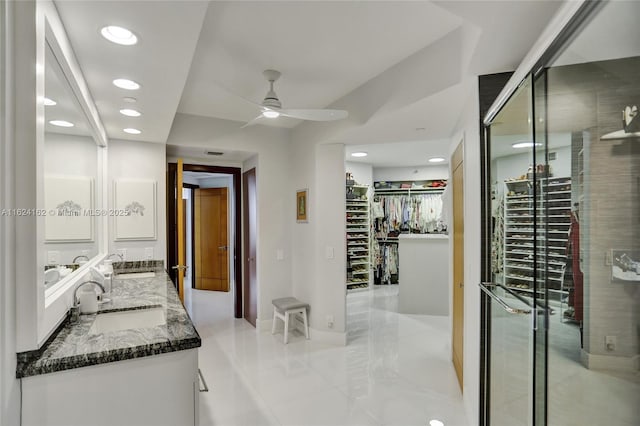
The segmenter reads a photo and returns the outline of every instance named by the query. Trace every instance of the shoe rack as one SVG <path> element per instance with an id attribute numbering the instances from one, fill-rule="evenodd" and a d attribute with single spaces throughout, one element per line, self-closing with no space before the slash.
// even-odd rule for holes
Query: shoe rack
<path id="1" fill-rule="evenodd" d="M 571 178 L 565 177 L 540 179 L 540 188 L 546 195 L 538 198 L 537 204 L 533 196 L 533 182 L 529 180 L 515 180 L 505 181 L 504 260 L 504 285 L 523 294 L 532 294 L 537 271 L 539 280 L 543 278 L 546 264 L 546 277 L 551 298 L 560 301 L 563 295 L 567 296 L 568 292 L 563 286 L 565 269 L 567 264 L 567 249 L 571 219 Z M 537 227 L 534 221 L 534 211 L 538 213 Z M 534 237 L 537 233 L 537 248 L 534 246 Z"/>
<path id="2" fill-rule="evenodd" d="M 365 185 L 358 185 L 352 179 L 347 179 L 346 186 L 346 227 L 347 263 L 346 261 L 347 290 L 367 289 L 369 287 L 371 266 L 370 255 L 370 219 L 368 193 L 369 187 Z"/>

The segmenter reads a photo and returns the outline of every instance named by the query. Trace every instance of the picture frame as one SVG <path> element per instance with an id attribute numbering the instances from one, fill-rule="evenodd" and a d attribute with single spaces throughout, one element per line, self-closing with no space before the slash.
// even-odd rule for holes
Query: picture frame
<path id="1" fill-rule="evenodd" d="M 45 207 L 47 213 L 45 217 L 45 243 L 80 242 L 94 242 L 94 216 L 92 212 L 94 205 L 94 181 L 91 177 L 79 176 L 62 176 L 50 175 L 45 177 Z"/>
<path id="2" fill-rule="evenodd" d="M 612 281 L 619 283 L 640 283 L 640 250 L 611 249 L 611 255 Z"/>
<path id="3" fill-rule="evenodd" d="M 156 182 L 144 180 L 127 180 L 123 179 L 114 181 L 114 209 L 113 209 L 115 236 L 114 241 L 149 240 L 157 240 L 156 201 Z"/>
<path id="4" fill-rule="evenodd" d="M 299 223 L 307 223 L 308 221 L 309 208 L 308 203 L 308 189 L 304 188 L 296 191 L 296 221 Z"/>

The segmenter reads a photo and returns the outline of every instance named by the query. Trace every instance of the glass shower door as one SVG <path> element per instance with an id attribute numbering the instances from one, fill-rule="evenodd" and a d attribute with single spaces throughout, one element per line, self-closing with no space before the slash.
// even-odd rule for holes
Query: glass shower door
<path id="1" fill-rule="evenodd" d="M 540 124 L 544 123 L 542 105 L 535 101 L 534 81 L 526 79 L 488 127 L 489 155 L 488 165 L 491 185 L 491 281 L 480 284 L 489 301 L 488 311 L 487 368 L 486 382 L 489 421 L 492 426 L 544 425 L 545 399 L 544 394 L 546 345 L 544 315 L 545 311 L 546 251 L 544 243 L 546 236 L 546 206 L 544 192 L 547 185 L 543 135 L 540 135 Z"/>

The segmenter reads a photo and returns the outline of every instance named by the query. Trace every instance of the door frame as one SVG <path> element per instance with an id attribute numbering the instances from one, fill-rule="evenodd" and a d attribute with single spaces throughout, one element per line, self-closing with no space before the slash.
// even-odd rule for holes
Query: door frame
<path id="1" fill-rule="evenodd" d="M 235 228 L 233 260 L 234 280 L 234 318 L 242 318 L 243 309 L 242 300 L 242 249 L 242 207 L 241 200 L 242 194 L 241 177 L 242 169 L 237 167 L 218 166 L 193 164 L 183 164 L 183 171 L 214 173 L 219 173 L 232 175 L 234 194 L 233 200 L 235 213 L 234 211 Z M 176 264 L 177 256 L 176 201 L 175 203 L 176 198 L 171 196 L 176 185 L 176 181 L 177 163 L 168 163 L 167 184 L 167 257 L 169 275 L 175 283 L 175 272 L 169 267 Z"/>
<path id="2" fill-rule="evenodd" d="M 243 200 L 244 211 L 243 218 L 243 225 L 245 232 L 243 239 L 244 249 L 242 263 L 243 269 L 246 278 L 244 282 L 248 286 L 245 294 L 244 307 L 245 309 L 243 318 L 255 327 L 257 327 L 258 312 L 257 293 L 257 281 L 252 280 L 251 267 L 252 262 L 257 269 L 256 258 L 251 259 L 251 241 L 256 241 L 257 236 L 252 233 L 250 221 L 250 199 L 253 195 L 255 212 L 257 216 L 257 192 L 252 193 L 249 189 L 249 179 L 252 175 L 255 184 L 257 184 L 257 169 L 254 167 L 242 172 Z M 252 313 L 250 309 L 252 305 L 251 296 L 254 296 L 256 300 L 255 309 L 255 319 L 251 315 Z M 250 292 L 251 284 L 253 284 L 255 295 Z"/>
<path id="3" fill-rule="evenodd" d="M 191 262 L 190 262 L 192 266 L 190 271 L 191 275 L 191 288 L 195 288 L 195 281 L 194 279 L 196 271 L 195 256 L 195 224 L 194 220 L 195 212 L 195 189 L 201 188 L 199 187 L 201 186 L 193 184 L 183 182 L 183 188 L 189 189 L 191 193 L 190 201 L 191 221 Z"/>

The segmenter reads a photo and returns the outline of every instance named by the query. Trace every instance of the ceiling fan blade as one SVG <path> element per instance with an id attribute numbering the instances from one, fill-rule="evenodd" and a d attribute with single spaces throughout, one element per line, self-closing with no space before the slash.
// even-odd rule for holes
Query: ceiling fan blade
<path id="1" fill-rule="evenodd" d="M 258 116 L 246 123 L 242 126 L 239 128 L 241 129 L 257 124 L 264 118 L 262 114 Z"/>
<path id="2" fill-rule="evenodd" d="M 332 121 L 344 119 L 348 117 L 348 112 L 344 110 L 324 109 L 281 109 L 279 111 L 281 115 L 292 118 L 314 121 Z"/>

